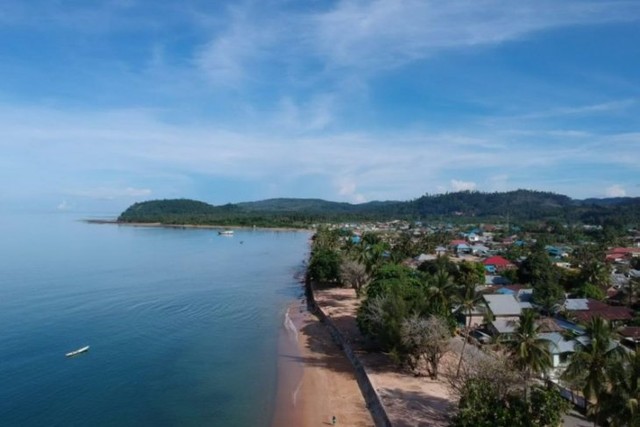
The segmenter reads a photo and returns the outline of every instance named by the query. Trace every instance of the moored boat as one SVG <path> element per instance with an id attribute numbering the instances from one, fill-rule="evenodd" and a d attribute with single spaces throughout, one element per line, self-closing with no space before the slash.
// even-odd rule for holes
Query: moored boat
<path id="1" fill-rule="evenodd" d="M 77 355 L 83 353 L 87 352 L 89 350 L 90 346 L 86 346 L 71 352 L 65 354 L 66 357 L 72 357 Z"/>

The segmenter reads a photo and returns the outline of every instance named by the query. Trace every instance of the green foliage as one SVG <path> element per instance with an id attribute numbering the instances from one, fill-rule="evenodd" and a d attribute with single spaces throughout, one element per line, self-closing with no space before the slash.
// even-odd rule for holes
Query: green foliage
<path id="1" fill-rule="evenodd" d="M 606 296 L 605 291 L 600 287 L 590 283 L 585 283 L 578 287 L 575 293 L 577 297 L 584 298 L 589 298 L 599 300 L 604 300 Z"/>
<path id="2" fill-rule="evenodd" d="M 629 426 L 636 427 L 640 426 L 640 352 L 638 350 L 626 358 L 618 360 L 612 363 L 608 370 L 608 374 L 610 382 L 613 386 L 604 391 L 600 397 L 601 401 L 601 419 L 606 419 L 611 427 L 618 427 Z"/>
<path id="3" fill-rule="evenodd" d="M 450 426 L 455 427 L 554 427 L 559 425 L 563 414 L 569 411 L 569 406 L 556 389 L 537 387 L 532 389 L 530 401 L 526 401 L 520 395 L 511 393 L 501 397 L 493 382 L 485 379 L 471 379 L 465 384 L 458 407 L 458 411 Z"/>
<path id="4" fill-rule="evenodd" d="M 613 384 L 611 374 L 611 368 L 619 362 L 624 352 L 621 347 L 614 344 L 613 339 L 613 329 L 610 323 L 598 317 L 594 317 L 589 322 L 586 329 L 589 340 L 585 342 L 577 341 L 576 350 L 571 356 L 569 365 L 563 374 L 563 379 L 582 385 L 582 392 L 587 400 L 595 399 L 596 403 L 593 409 L 593 415 L 596 422 L 601 421 L 600 405 L 606 394 L 609 386 Z"/>
<path id="5" fill-rule="evenodd" d="M 341 258 L 339 253 L 334 250 L 326 248 L 318 248 L 312 252 L 307 272 L 310 279 L 322 282 L 338 282 L 340 277 L 340 270 Z"/>
<path id="6" fill-rule="evenodd" d="M 456 276 L 456 281 L 459 285 L 466 286 L 474 286 L 480 284 L 484 284 L 485 270 L 483 264 L 475 262 L 470 262 L 465 260 L 458 264 L 458 270 Z"/>
<path id="7" fill-rule="evenodd" d="M 522 262 L 518 270 L 518 274 L 519 278 L 522 283 L 530 283 L 533 288 L 533 301 L 541 306 L 547 313 L 552 312 L 554 308 L 562 299 L 564 295 L 563 291 L 559 284 L 560 274 L 558 268 L 552 264 L 546 252 L 541 244 L 536 244 L 533 248 L 527 259 Z"/>
<path id="8" fill-rule="evenodd" d="M 512 341 L 509 341 L 508 346 L 511 359 L 515 367 L 522 373 L 524 381 L 525 401 L 527 398 L 527 394 L 529 383 L 535 374 L 541 374 L 550 368 L 552 363 L 547 341 L 538 337 L 539 326 L 535 325 L 535 316 L 534 312 L 530 310 L 526 310 L 521 316 Z"/>

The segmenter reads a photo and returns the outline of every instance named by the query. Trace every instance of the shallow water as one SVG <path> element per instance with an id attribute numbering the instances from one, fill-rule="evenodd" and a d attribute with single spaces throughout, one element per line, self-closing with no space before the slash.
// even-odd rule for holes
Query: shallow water
<path id="1" fill-rule="evenodd" d="M 82 425 L 103 426 L 180 425 L 269 426 L 275 395 L 278 336 L 287 306 L 302 290 L 294 278 L 306 257 L 308 233 L 237 230 L 234 237 L 221 237 L 214 230 L 128 227 L 86 224 L 67 214 L 0 218 L 0 426 Z M 63 354 L 90 344 L 90 352 L 70 359 Z"/>

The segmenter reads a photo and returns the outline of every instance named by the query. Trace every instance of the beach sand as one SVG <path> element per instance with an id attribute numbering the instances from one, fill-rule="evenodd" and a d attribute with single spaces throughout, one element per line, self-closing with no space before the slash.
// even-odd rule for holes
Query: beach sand
<path id="1" fill-rule="evenodd" d="M 359 388 L 351 365 L 319 320 L 307 311 L 305 301 L 299 301 L 289 307 L 288 314 L 279 343 L 279 360 L 278 364 L 279 378 L 276 409 L 272 423 L 272 427 L 304 427 L 332 425 L 332 416 L 336 417 L 338 426 L 352 426 L 361 427 L 374 425 Z"/>

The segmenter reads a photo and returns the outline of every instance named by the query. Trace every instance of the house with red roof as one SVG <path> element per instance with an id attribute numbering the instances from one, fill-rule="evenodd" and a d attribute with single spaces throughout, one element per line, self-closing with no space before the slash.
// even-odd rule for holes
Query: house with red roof
<path id="1" fill-rule="evenodd" d="M 488 269 L 489 270 L 501 271 L 506 269 L 515 268 L 515 265 L 505 258 L 501 256 L 493 256 L 484 260 L 483 263 L 486 269 L 489 267 L 493 267 Z"/>
<path id="2" fill-rule="evenodd" d="M 607 251 L 605 256 L 605 260 L 609 262 L 617 262 L 629 259 L 633 257 L 640 257 L 640 248 L 632 247 L 616 247 L 618 248 L 613 248 Z"/>
<path id="3" fill-rule="evenodd" d="M 633 310 L 627 307 L 621 306 L 613 306 L 597 300 L 591 299 L 576 298 L 574 299 L 567 299 L 564 304 L 564 309 L 566 314 L 580 323 L 586 323 L 596 316 L 613 323 L 628 321 L 633 319 Z"/>

